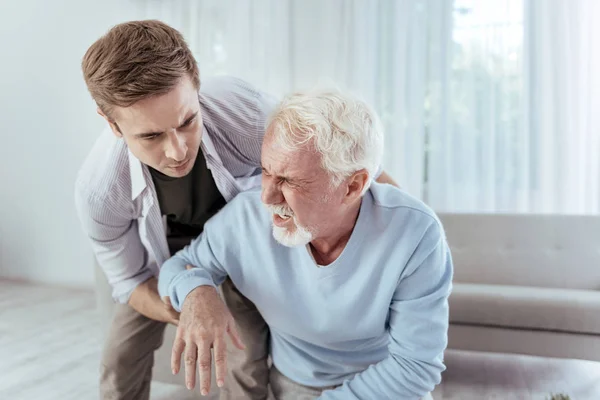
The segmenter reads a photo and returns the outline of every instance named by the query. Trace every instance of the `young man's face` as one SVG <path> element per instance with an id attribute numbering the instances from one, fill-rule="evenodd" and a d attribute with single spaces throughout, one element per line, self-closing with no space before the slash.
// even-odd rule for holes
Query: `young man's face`
<path id="1" fill-rule="evenodd" d="M 182 177 L 188 174 L 192 169 L 199 150 L 202 132 L 202 119 L 197 91 L 189 78 L 185 76 L 175 88 L 166 94 L 142 100 L 129 107 L 115 107 L 113 114 L 116 125 L 111 122 L 111 127 L 116 135 L 124 139 L 133 155 L 143 163 L 171 177 Z"/>

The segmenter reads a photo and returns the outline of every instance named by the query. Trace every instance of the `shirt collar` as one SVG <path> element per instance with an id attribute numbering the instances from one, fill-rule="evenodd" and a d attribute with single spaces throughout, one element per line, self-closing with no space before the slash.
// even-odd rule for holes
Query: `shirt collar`
<path id="1" fill-rule="evenodd" d="M 203 149 L 206 158 L 212 158 L 220 163 L 221 161 L 220 157 L 217 152 L 211 137 L 208 131 L 204 125 L 202 133 L 201 145 Z"/>
<path id="2" fill-rule="evenodd" d="M 128 150 L 129 164 L 130 168 L 131 186 L 132 193 L 131 194 L 131 199 L 134 200 L 141 194 L 146 187 L 147 183 L 144 174 L 143 166 L 141 162 L 133 155 L 129 149 Z"/>

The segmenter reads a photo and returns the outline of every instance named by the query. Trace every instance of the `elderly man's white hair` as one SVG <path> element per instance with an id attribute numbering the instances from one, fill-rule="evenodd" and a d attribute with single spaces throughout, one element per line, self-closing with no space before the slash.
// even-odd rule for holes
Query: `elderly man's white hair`
<path id="1" fill-rule="evenodd" d="M 295 93 L 284 98 L 269 119 L 268 128 L 275 136 L 277 143 L 287 150 L 294 151 L 312 141 L 314 148 L 322 155 L 322 166 L 330 175 L 334 186 L 339 185 L 344 178 L 361 169 L 366 169 L 370 178 L 365 190 L 370 186 L 371 181 L 381 164 L 383 149 L 383 133 L 380 121 L 375 113 L 365 102 L 350 94 L 336 89 L 314 89 L 309 91 Z"/>

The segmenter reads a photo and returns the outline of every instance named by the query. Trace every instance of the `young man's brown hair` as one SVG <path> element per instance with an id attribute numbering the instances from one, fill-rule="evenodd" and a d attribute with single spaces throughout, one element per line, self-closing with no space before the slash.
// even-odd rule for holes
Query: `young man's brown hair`
<path id="1" fill-rule="evenodd" d="M 155 20 L 125 22 L 115 26 L 89 48 L 82 61 L 83 75 L 89 91 L 102 112 L 111 118 L 112 106 L 128 107 L 140 100 L 169 92 L 187 73 L 196 88 L 200 86 L 199 72 L 197 63 L 182 35 L 175 29 L 162 22 Z"/>

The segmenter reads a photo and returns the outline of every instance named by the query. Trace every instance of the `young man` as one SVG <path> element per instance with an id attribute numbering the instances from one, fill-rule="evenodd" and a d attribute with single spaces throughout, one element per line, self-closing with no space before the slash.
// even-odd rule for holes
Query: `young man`
<path id="1" fill-rule="evenodd" d="M 264 139 L 262 155 L 262 189 L 242 193 L 207 224 L 202 235 L 164 264 L 159 277 L 159 292 L 169 298 L 182 315 L 173 347 L 173 369 L 178 370 L 181 357 L 199 362 L 202 392 L 207 392 L 210 386 L 212 346 L 217 380 L 224 379 L 225 347 L 224 336 L 232 329 L 233 320 L 214 288 L 229 277 L 240 291 L 254 303 L 270 328 L 271 387 L 277 400 L 319 399 L 326 400 L 416 399 L 430 398 L 429 392 L 440 382 L 448 328 L 448 297 L 451 290 L 453 269 L 450 253 L 441 224 L 433 211 L 420 201 L 389 185 L 370 184 L 383 153 L 383 135 L 375 116 L 364 103 L 337 91 L 319 91 L 291 95 L 275 112 Z M 194 380 L 195 362 L 185 363 L 186 378 Z"/>
<path id="2" fill-rule="evenodd" d="M 82 225 L 92 244 L 95 255 L 111 286 L 118 305 L 103 352 L 100 383 L 101 399 L 149 399 L 154 352 L 161 344 L 166 323 L 177 324 L 179 314 L 164 306 L 158 294 L 156 277 L 163 262 L 201 233 L 205 222 L 239 193 L 260 184 L 260 153 L 267 117 L 275 103 L 274 99 L 239 79 L 227 78 L 210 79 L 200 84 L 198 66 L 182 36 L 178 31 L 159 21 L 136 21 L 117 25 L 90 47 L 84 57 L 82 67 L 87 86 L 108 126 L 97 141 L 81 169 L 76 184 L 76 206 Z M 221 392 L 223 398 L 266 399 L 268 382 L 267 357 L 268 331 L 256 308 L 227 279 L 221 287 L 223 296 L 235 319 L 246 347 L 230 365 L 232 373 Z M 383 173 L 380 180 L 388 179 Z"/>

